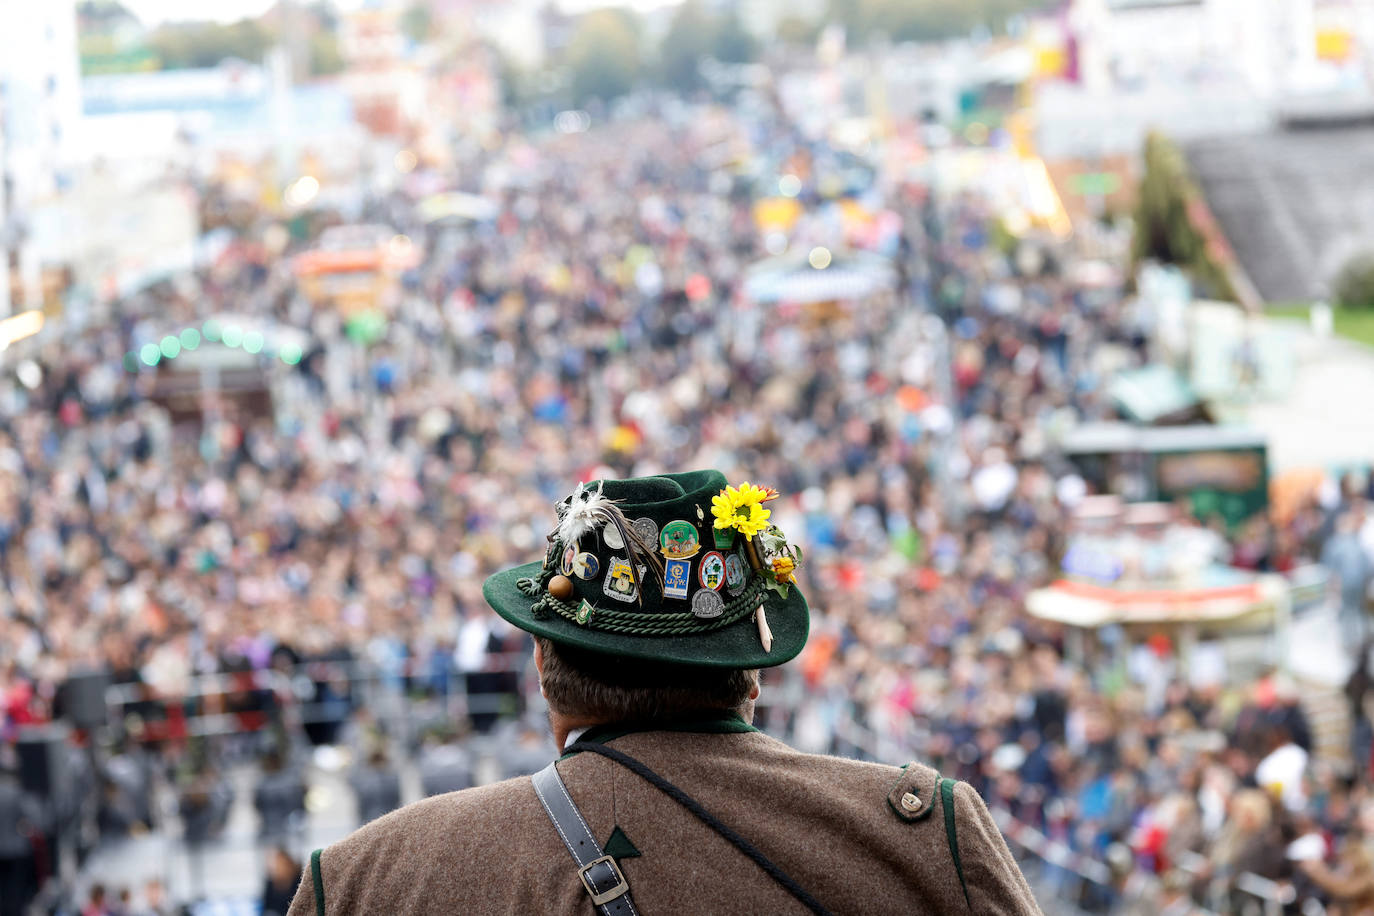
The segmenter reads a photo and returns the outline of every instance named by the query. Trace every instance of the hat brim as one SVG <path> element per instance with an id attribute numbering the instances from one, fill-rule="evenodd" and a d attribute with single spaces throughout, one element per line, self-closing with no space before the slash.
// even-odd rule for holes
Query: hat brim
<path id="1" fill-rule="evenodd" d="M 586 627 L 556 615 L 536 619 L 531 612 L 535 599 L 522 593 L 516 584 L 519 579 L 537 577 L 542 563 L 535 562 L 494 574 L 483 583 L 483 596 L 500 617 L 520 629 L 559 643 L 610 655 L 706 667 L 745 669 L 778 666 L 798 656 L 809 634 L 809 608 L 798 587 L 791 588 L 785 598 L 769 591 L 764 606 L 773 641 L 770 651 L 764 652 L 753 614 L 717 630 L 694 635 L 646 637 L 606 632 Z"/>

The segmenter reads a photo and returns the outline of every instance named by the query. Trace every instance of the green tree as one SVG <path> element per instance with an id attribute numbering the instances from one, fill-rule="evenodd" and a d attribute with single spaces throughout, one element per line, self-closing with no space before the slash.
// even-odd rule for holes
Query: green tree
<path id="1" fill-rule="evenodd" d="M 629 12 L 617 9 L 601 9 L 584 14 L 579 20 L 567 47 L 566 58 L 571 74 L 571 88 L 575 102 L 581 104 L 593 99 L 609 100 L 629 92 L 634 86 L 641 70 L 638 24 Z"/>
<path id="2" fill-rule="evenodd" d="M 1000 32 L 1009 17 L 1048 4 L 1043 0 L 830 0 L 827 20 L 844 24 L 850 34 L 859 38 L 883 36 L 895 41 L 935 40 L 966 34 L 979 25 Z"/>
<path id="3" fill-rule="evenodd" d="M 718 60 L 733 63 L 743 63 L 752 61 L 757 57 L 758 45 L 753 35 L 749 33 L 741 21 L 736 10 L 731 9 L 729 13 L 717 20 L 712 34 L 711 53 Z"/>
<path id="4" fill-rule="evenodd" d="M 534 75 L 525 71 L 498 48 L 487 45 L 486 52 L 494 67 L 496 77 L 500 83 L 502 104 L 506 107 L 512 109 L 520 107 L 535 97 Z"/>
<path id="5" fill-rule="evenodd" d="M 345 68 L 336 33 L 329 31 L 319 31 L 309 37 L 309 70 L 312 75 L 319 76 L 337 74 Z"/>
<path id="6" fill-rule="evenodd" d="M 433 23 L 431 11 L 428 4 L 422 2 L 413 4 L 401 16 L 401 30 L 416 43 L 421 43 L 427 40 L 432 35 Z"/>
<path id="7" fill-rule="evenodd" d="M 306 12 L 313 18 L 316 28 L 329 31 L 337 31 L 339 27 L 339 19 L 337 11 L 330 0 L 317 0 L 305 8 Z"/>
<path id="8" fill-rule="evenodd" d="M 659 45 L 658 77 L 665 84 L 683 91 L 689 91 L 702 85 L 698 62 L 708 55 L 715 21 L 697 0 L 686 0 L 677 9 Z"/>
<path id="9" fill-rule="evenodd" d="M 1374 252 L 1366 251 L 1351 257 L 1342 267 L 1334 285 L 1335 299 L 1339 305 L 1350 308 L 1374 309 Z"/>
<path id="10" fill-rule="evenodd" d="M 84 0 L 76 6 L 79 28 L 83 30 L 106 31 L 128 23 L 138 24 L 138 20 L 128 9 L 116 0 Z"/>
<path id="11" fill-rule="evenodd" d="M 1196 212 L 1202 200 L 1201 194 L 1192 179 L 1182 153 L 1174 143 L 1162 134 L 1153 131 L 1147 138 L 1144 155 L 1144 171 L 1138 190 L 1133 241 L 1133 259 L 1136 264 L 1148 259 L 1178 265 L 1205 293 L 1234 301 L 1235 297 L 1224 269 L 1207 250 L 1207 242 L 1199 227 Z"/>
<path id="12" fill-rule="evenodd" d="M 657 76 L 665 84 L 683 91 L 690 91 L 701 86 L 700 62 L 704 58 L 710 57 L 724 62 L 739 63 L 755 60 L 758 50 L 757 43 L 733 10 L 722 16 L 709 13 L 698 0 L 686 0 L 677 10 L 660 43 Z"/>
<path id="13" fill-rule="evenodd" d="M 787 44 L 806 45 L 814 44 L 818 37 L 821 23 L 809 21 L 793 14 L 789 14 L 778 21 L 775 32 L 777 39 Z"/>
<path id="14" fill-rule="evenodd" d="M 246 19 L 226 25 L 211 23 L 177 23 L 165 25 L 150 33 L 148 45 L 160 58 L 165 69 L 199 68 L 216 66 L 226 58 L 237 58 L 255 63 L 261 61 L 266 52 L 275 42 L 275 37 L 261 22 Z"/>

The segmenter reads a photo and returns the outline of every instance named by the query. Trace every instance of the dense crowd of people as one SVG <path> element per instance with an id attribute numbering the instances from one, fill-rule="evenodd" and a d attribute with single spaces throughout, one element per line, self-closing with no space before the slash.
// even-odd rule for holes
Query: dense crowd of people
<path id="1" fill-rule="evenodd" d="M 799 579 L 813 611 L 813 641 L 791 671 L 765 678 L 762 723 L 806 749 L 914 755 L 976 786 L 993 806 L 1117 872 L 1111 883 L 1073 889 L 1077 904 L 1102 908 L 1137 896 L 1147 875 L 1151 902 L 1216 901 L 1246 871 L 1358 909 L 1374 897 L 1374 864 L 1363 842 L 1374 821 L 1368 766 L 1346 773 L 1311 765 L 1312 728 L 1282 675 L 1238 683 L 1185 670 L 1167 638 L 1132 647 L 1106 638 L 1089 659 L 1069 659 L 1062 631 L 1024 614 L 1026 593 L 1053 578 L 1083 479 L 1052 448 L 1054 427 L 1113 416 L 1097 358 L 1107 346 L 1142 364 L 1150 345 L 1121 291 L 1071 281 L 1072 251 L 1048 242 L 1030 262 L 993 238 L 997 214 L 975 193 L 944 191 L 879 175 L 859 196 L 900 216 L 900 232 L 884 241 L 897 281 L 856 303 L 754 303 L 740 292 L 748 265 L 771 254 L 754 218 L 756 181 L 716 152 L 741 149 L 769 182 L 785 168 L 800 173 L 804 219 L 792 243 L 844 245 L 835 202 L 820 193 L 835 152 L 777 120 L 713 115 L 681 125 L 637 120 L 470 151 L 446 182 L 498 201 L 496 218 L 455 226 L 422 223 L 405 192 L 372 195 L 364 217 L 408 235 L 425 257 L 400 279 L 379 341 L 359 343 L 338 311 L 311 300 L 271 241 L 272 215 L 237 207 L 235 243 L 213 265 L 119 301 L 110 322 L 43 343 L 37 384 L 6 379 L 0 434 L 0 689 L 5 743 L 70 712 L 69 679 L 102 673 L 119 692 L 111 726 L 70 740 L 70 769 L 88 789 L 84 808 L 22 815 L 33 836 L 84 819 L 106 838 L 153 826 L 152 784 L 172 784 L 187 845 L 211 843 L 230 804 L 219 763 L 263 755 L 256 800 L 266 838 L 289 845 L 306 805 L 302 745 L 351 745 L 360 817 L 374 817 L 402 801 L 390 752 L 417 753 L 434 792 L 472 781 L 461 733 L 488 731 L 526 711 L 525 639 L 489 612 L 479 591 L 487 573 L 540 556 L 550 503 L 585 479 L 709 466 L 780 490 L 773 518 L 807 548 Z M 127 353 L 227 312 L 306 332 L 310 342 L 297 365 L 262 357 L 271 404 L 204 391 L 189 422 L 157 397 L 161 369 L 126 364 Z M 1335 563 L 1359 624 L 1372 561 L 1359 485 L 1305 501 L 1280 524 L 1259 520 L 1229 541 L 1237 566 L 1284 571 L 1303 557 Z M 437 705 L 425 727 L 400 737 L 373 703 L 404 696 Z M 0 861 L 32 860 L 32 847 L 0 848 Z M 1049 869 L 1045 886 L 1072 885 L 1070 870 Z M 1352 706 L 1363 719 L 1364 684 L 1352 682 Z M 205 201 L 225 201 L 225 188 L 203 186 Z"/>

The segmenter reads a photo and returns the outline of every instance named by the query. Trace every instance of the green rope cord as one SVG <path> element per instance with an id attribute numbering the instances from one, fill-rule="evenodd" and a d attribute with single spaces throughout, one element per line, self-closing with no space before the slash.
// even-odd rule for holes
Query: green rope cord
<path id="1" fill-rule="evenodd" d="M 690 612 L 666 613 L 649 613 L 597 607 L 590 621 L 581 625 L 594 630 L 631 635 L 662 636 L 710 632 L 735 623 L 754 611 L 762 602 L 762 594 L 765 590 L 763 579 L 756 577 L 746 587 L 742 593 L 725 604 L 725 612 L 719 617 L 705 621 Z M 565 602 L 546 592 L 532 607 L 532 613 L 538 617 L 551 611 L 575 623 L 580 602 Z"/>
<path id="2" fill-rule="evenodd" d="M 516 588 L 529 597 L 535 597 L 545 590 L 549 582 L 554 576 L 558 556 L 561 552 L 561 541 L 551 540 L 539 573 L 534 577 L 523 577 L 517 580 Z M 540 602 L 536 602 L 532 609 L 533 615 L 537 618 L 543 618 L 549 615 Z"/>

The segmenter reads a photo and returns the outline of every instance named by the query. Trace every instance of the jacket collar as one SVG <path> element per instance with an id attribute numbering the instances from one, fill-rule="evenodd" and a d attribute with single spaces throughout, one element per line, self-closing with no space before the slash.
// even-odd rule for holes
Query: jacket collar
<path id="1" fill-rule="evenodd" d="M 704 734 L 736 734 L 758 732 L 757 728 L 746 722 L 738 714 L 721 712 L 706 712 L 699 715 L 666 721 L 626 722 L 592 726 L 568 743 L 579 742 L 605 744 L 630 734 L 659 731 Z M 561 755 L 560 760 L 569 758 L 581 752 L 575 751 Z"/>

